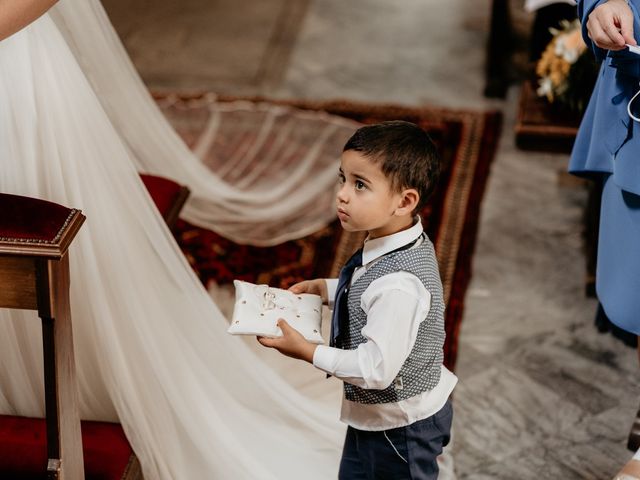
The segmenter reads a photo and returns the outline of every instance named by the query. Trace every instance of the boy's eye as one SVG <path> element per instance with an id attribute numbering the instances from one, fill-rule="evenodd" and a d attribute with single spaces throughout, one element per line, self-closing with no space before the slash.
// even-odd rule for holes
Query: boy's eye
<path id="1" fill-rule="evenodd" d="M 363 190 L 367 187 L 366 186 L 362 181 L 358 180 L 355 181 L 355 186 L 356 190 Z"/>
<path id="2" fill-rule="evenodd" d="M 338 183 L 342 185 L 343 184 L 345 183 L 345 176 L 341 173 L 339 173 L 338 176 Z"/>

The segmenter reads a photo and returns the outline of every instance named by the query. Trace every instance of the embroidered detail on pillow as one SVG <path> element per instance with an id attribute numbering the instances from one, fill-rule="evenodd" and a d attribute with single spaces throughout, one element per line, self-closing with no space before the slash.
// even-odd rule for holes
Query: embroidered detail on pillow
<path id="1" fill-rule="evenodd" d="M 309 341 L 318 344 L 324 343 L 321 333 L 322 301 L 320 296 L 311 294 L 295 294 L 285 289 L 272 288 L 267 285 L 258 285 L 234 279 L 234 285 L 236 293 L 233 317 L 227 333 L 239 335 L 257 335 L 274 338 L 283 336 L 281 331 L 276 324 L 278 319 L 283 318 Z"/>

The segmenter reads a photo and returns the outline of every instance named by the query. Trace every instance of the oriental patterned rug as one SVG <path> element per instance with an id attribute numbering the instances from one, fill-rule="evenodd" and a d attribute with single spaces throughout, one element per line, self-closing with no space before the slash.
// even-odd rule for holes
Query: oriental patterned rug
<path id="1" fill-rule="evenodd" d="M 345 101 L 318 102 L 308 101 L 278 101 L 277 103 L 326 114 L 338 115 L 364 124 L 396 119 L 414 122 L 427 131 L 437 145 L 443 160 L 444 168 L 440 186 L 421 213 L 426 231 L 436 247 L 446 302 L 446 325 L 445 364 L 452 370 L 455 366 L 458 332 L 462 316 L 464 297 L 471 275 L 471 260 L 474 249 L 481 202 L 491 162 L 495 152 L 501 125 L 501 113 L 453 110 L 425 107 L 415 108 L 393 105 L 356 103 Z M 237 244 L 213 232 L 179 221 L 175 232 L 178 241 L 190 263 L 205 285 L 212 281 L 222 284 L 238 279 L 285 288 L 300 280 L 321 277 L 335 277 L 346 260 L 362 243 L 363 235 L 343 232 L 337 220 L 309 236 L 270 247 L 259 247 Z M 185 121 L 185 112 L 196 118 L 202 115 L 207 103 L 199 101 L 207 95 L 163 95 L 155 95 L 163 111 L 188 144 L 193 145 L 203 133 L 202 123 Z M 234 98 L 216 97 L 217 103 L 238 100 Z M 257 102 L 265 99 L 254 98 L 249 100 Z M 340 153 L 336 150 L 336 165 Z"/>

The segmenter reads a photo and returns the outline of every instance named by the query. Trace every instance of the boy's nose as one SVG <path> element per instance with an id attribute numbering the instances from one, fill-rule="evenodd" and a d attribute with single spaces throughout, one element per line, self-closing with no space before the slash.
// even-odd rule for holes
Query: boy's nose
<path id="1" fill-rule="evenodd" d="M 336 199 L 341 203 L 347 203 L 348 199 L 348 197 L 346 191 L 346 183 L 341 185 L 340 186 L 336 195 Z"/>

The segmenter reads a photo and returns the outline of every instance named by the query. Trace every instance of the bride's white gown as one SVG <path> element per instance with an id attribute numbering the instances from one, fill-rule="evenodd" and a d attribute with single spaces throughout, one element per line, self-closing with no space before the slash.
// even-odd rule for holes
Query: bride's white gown
<path id="1" fill-rule="evenodd" d="M 92 86 L 115 129 L 132 153 L 132 160 L 138 170 L 167 176 L 190 187 L 192 195 L 180 216 L 192 223 L 213 230 L 236 242 L 257 245 L 273 245 L 317 231 L 335 218 L 334 195 L 338 152 L 359 124 L 336 116 L 314 114 L 312 119 L 302 111 L 286 111 L 287 122 L 282 123 L 282 109 L 268 108 L 260 125 L 248 135 L 254 138 L 247 150 L 222 161 L 213 174 L 191 153 L 163 117 L 137 73 L 98 0 L 62 0 L 51 10 L 50 15 Z M 226 123 L 234 123 L 233 115 L 246 113 L 247 107 L 229 106 L 213 103 L 206 133 L 194 150 L 201 156 L 205 155 L 207 146 L 213 144 Z M 266 171 L 245 171 L 253 158 L 265 158 Z M 297 138 L 296 123 L 304 123 L 313 134 L 311 138 Z M 262 147 L 280 144 L 282 148 L 270 148 L 267 154 Z M 282 168 L 288 157 L 295 159 Z"/>
<path id="2" fill-rule="evenodd" d="M 54 10 L 0 44 L 0 191 L 43 198 L 82 210 L 88 218 L 71 248 L 71 296 L 82 415 L 86 419 L 120 420 L 138 456 L 147 479 L 324 479 L 335 478 L 344 428 L 338 424 L 336 404 L 328 407 L 301 393 L 268 367 L 244 340 L 226 335 L 226 321 L 187 264 L 149 198 L 135 170 L 142 153 L 122 136 L 122 124 L 103 107 L 108 92 L 98 92 L 77 60 L 78 50 L 69 49 L 71 38 L 61 35 L 60 20 L 52 21 L 64 8 L 100 8 L 93 0 L 63 0 Z M 0 310 L 0 413 L 39 416 L 43 415 L 43 392 L 40 324 L 33 312 Z M 226 203 L 236 194 L 229 190 Z M 113 35 L 111 30 L 94 35 Z"/>

